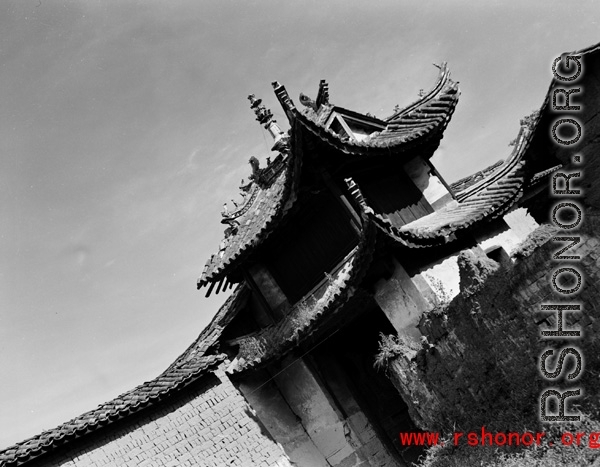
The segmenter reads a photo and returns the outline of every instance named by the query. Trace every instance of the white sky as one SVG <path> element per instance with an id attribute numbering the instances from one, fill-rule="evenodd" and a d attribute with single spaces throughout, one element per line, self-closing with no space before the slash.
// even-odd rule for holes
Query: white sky
<path id="1" fill-rule="evenodd" d="M 53 427 L 159 374 L 194 340 L 224 299 L 223 294 L 207 300 L 194 283 L 223 234 L 219 212 L 224 202 L 236 196 L 240 180 L 250 174 L 249 156 L 268 157 L 269 137 L 254 119 L 246 98 L 250 92 L 262 97 L 282 124 L 286 123 L 269 84 L 276 79 L 284 84 L 297 104 L 299 91 L 315 96 L 320 78 L 329 80 L 332 103 L 385 118 L 396 104 L 407 105 L 432 86 L 438 73 L 432 62 L 448 61 L 454 78 L 460 82 L 462 97 L 434 161 L 450 183 L 507 156 L 520 118 L 541 105 L 550 81 L 552 59 L 562 53 L 600 42 L 598 23 L 600 4 L 585 0 L 574 6 L 547 0 L 508 3 L 453 1 L 326 2 L 136 1 L 94 1 L 6 0 L 0 3 L 0 326 L 0 448 Z"/>

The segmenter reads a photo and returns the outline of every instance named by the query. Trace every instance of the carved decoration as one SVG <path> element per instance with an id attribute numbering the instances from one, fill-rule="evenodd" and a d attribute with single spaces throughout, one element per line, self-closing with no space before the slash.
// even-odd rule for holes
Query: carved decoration
<path id="1" fill-rule="evenodd" d="M 300 93 L 299 99 L 301 104 L 309 108 L 310 108 L 316 112 L 318 109 L 317 103 L 312 99 L 308 96 L 302 93 Z"/>
<path id="2" fill-rule="evenodd" d="M 261 174 L 262 170 L 260 168 L 260 164 L 258 160 L 255 156 L 251 156 L 249 160 L 252 169 L 252 173 L 249 177 L 249 179 L 253 181 L 259 183 Z"/>
<path id="3" fill-rule="evenodd" d="M 321 80 L 319 85 L 319 89 L 316 101 L 317 109 L 321 107 L 323 105 L 328 105 L 329 103 L 329 95 L 328 84 L 325 80 Z"/>
<path id="4" fill-rule="evenodd" d="M 231 225 L 231 221 L 235 221 L 237 226 L 239 223 L 235 220 L 243 215 L 249 210 L 253 203 L 260 189 L 258 185 L 251 182 L 246 185 L 241 186 L 240 188 L 242 191 L 240 193 L 243 198 L 243 202 L 236 205 L 241 207 L 233 212 L 227 212 L 227 215 L 223 215 L 224 219 L 222 219 L 221 223 Z M 231 230 L 232 236 L 237 232 L 237 228 Z"/>
<path id="5" fill-rule="evenodd" d="M 278 81 L 274 81 L 270 84 L 272 84 L 275 93 L 282 107 L 290 119 L 289 111 L 294 110 L 295 106 L 293 102 L 289 96 L 284 86 L 277 82 Z"/>
<path id="6" fill-rule="evenodd" d="M 253 110 L 257 118 L 255 119 L 262 124 L 267 128 L 270 122 L 275 122 L 272 112 L 263 105 L 261 99 L 257 99 L 254 94 L 250 94 L 248 97 L 251 103 L 251 107 Z"/>
<path id="7" fill-rule="evenodd" d="M 227 218 L 229 219 L 224 219 L 222 222 L 228 225 L 224 232 L 225 236 L 225 240 L 237 234 L 239 225 L 240 225 L 238 221 L 237 220 L 232 218 Z"/>
<path id="8" fill-rule="evenodd" d="M 272 148 L 273 151 L 277 151 L 281 153 L 286 154 L 290 153 L 290 145 L 289 141 L 290 139 L 289 134 L 285 133 L 287 134 L 283 135 L 277 140 Z M 267 159 L 267 160 L 269 164 L 269 160 Z"/>
<path id="9" fill-rule="evenodd" d="M 299 97 L 301 104 L 317 112 L 318 112 L 322 105 L 329 105 L 329 96 L 328 85 L 325 80 L 321 80 L 319 84 L 319 88 L 317 96 L 316 101 L 311 98 L 303 93 L 300 93 L 300 97 Z"/>
<path id="10" fill-rule="evenodd" d="M 250 190 L 252 185 L 252 181 L 249 181 L 247 184 L 243 178 L 239 187 L 240 191 L 240 194 L 245 198 Z"/>
<path id="11" fill-rule="evenodd" d="M 228 208 L 227 203 L 224 203 L 223 206 L 221 213 L 222 216 L 225 217 L 229 216 L 229 212 Z"/>

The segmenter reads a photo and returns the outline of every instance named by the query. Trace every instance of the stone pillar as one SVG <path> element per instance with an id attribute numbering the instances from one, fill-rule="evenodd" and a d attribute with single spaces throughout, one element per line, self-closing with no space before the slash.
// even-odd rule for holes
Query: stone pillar
<path id="1" fill-rule="evenodd" d="M 267 268 L 261 265 L 256 265 L 248 270 L 252 280 L 258 288 L 260 293 L 266 302 L 274 316 L 280 318 L 284 316 L 287 309 L 289 309 L 290 305 L 285 295 Z"/>
<path id="2" fill-rule="evenodd" d="M 423 312 L 430 309 L 431 305 L 426 301 L 406 271 L 401 264 L 394 260 L 395 269 L 391 278 L 387 280 L 382 279 L 376 283 L 375 290 L 375 300 L 396 330 L 398 334 L 408 337 L 414 341 L 419 341 L 421 335 L 417 327 L 417 325 Z"/>
<path id="3" fill-rule="evenodd" d="M 321 386 L 316 378 L 303 360 L 293 361 L 291 356 L 282 362 L 284 370 L 275 377 L 277 385 L 292 411 L 297 415 L 311 440 L 326 460 L 328 466 L 370 466 L 369 460 L 363 457 L 358 451 L 358 439 L 331 401 L 330 397 Z M 305 464 L 309 466 L 321 464 Z"/>
<path id="4" fill-rule="evenodd" d="M 273 438 L 283 446 L 286 453 L 294 464 L 300 467 L 330 467 L 325 458 L 317 448 L 300 422 L 300 420 L 292 410 L 273 381 L 268 382 L 270 374 L 264 371 L 247 375 L 239 384 L 239 389 L 255 411 L 258 417 Z"/>

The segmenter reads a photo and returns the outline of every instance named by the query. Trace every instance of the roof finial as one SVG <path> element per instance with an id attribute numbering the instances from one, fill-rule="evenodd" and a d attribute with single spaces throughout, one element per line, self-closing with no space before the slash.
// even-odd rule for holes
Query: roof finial
<path id="1" fill-rule="evenodd" d="M 276 122 L 271 111 L 264 106 L 261 99 L 257 99 L 254 94 L 249 94 L 248 99 L 250 100 L 252 109 L 256 115 L 256 120 L 260 122 L 269 132 L 274 139 L 275 143 L 271 150 L 276 151 L 285 152 L 288 148 L 287 140 L 288 138 L 283 132 Z"/>
<path id="2" fill-rule="evenodd" d="M 322 105 L 328 105 L 329 103 L 329 94 L 328 83 L 324 80 L 320 80 L 319 87 L 318 96 L 317 94 L 316 104 L 318 108 Z"/>
<path id="3" fill-rule="evenodd" d="M 256 115 L 256 120 L 265 126 L 267 130 L 269 125 L 271 121 L 275 122 L 272 112 L 263 105 L 261 99 L 257 99 L 254 94 L 250 94 L 248 97 L 251 103 L 251 107 L 254 111 Z"/>
<path id="4" fill-rule="evenodd" d="M 318 111 L 318 107 L 315 101 L 311 98 L 303 93 L 300 93 L 299 98 L 301 104 L 305 106 L 314 110 L 315 112 Z"/>

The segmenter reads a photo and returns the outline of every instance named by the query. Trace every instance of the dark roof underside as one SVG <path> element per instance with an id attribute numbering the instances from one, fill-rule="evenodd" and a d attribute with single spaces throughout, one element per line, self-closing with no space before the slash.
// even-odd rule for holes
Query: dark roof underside
<path id="1" fill-rule="evenodd" d="M 348 155 L 359 156 L 399 154 L 427 144 L 430 148 L 427 154 L 420 154 L 424 157 L 430 157 L 437 146 L 456 106 L 460 94 L 457 83 L 452 80 L 446 64 L 442 64 L 438 80 L 431 91 L 416 102 L 399 111 L 387 119 L 380 121 L 384 129 L 373 133 L 365 139 L 361 141 L 341 136 L 325 126 L 329 114 L 338 108 L 330 105 L 316 111 L 309 108 L 301 112 L 292 104 L 281 85 L 275 90 L 292 124 L 297 119 L 306 130 L 330 146 Z M 358 114 L 340 109 L 340 113 Z M 368 116 L 362 116 L 365 121 L 374 119 Z M 286 95 L 282 99 L 281 94 Z"/>

